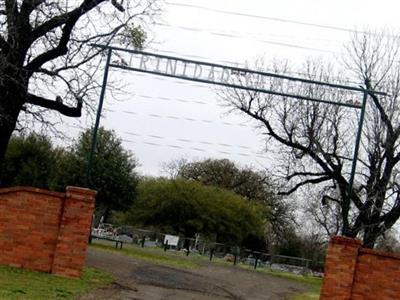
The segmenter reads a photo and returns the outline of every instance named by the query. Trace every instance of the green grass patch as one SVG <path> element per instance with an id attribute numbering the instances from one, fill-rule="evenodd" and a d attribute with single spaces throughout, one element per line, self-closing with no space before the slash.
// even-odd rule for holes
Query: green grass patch
<path id="1" fill-rule="evenodd" d="M 201 265 L 191 256 L 187 257 L 178 252 L 174 251 L 169 251 L 165 252 L 159 248 L 141 248 L 138 246 L 127 245 L 122 249 L 117 249 L 110 245 L 104 244 L 100 244 L 96 243 L 91 245 L 90 247 L 107 251 L 128 256 L 153 263 L 175 267 L 179 268 L 190 269 L 196 268 Z"/>
<path id="2" fill-rule="evenodd" d="M 291 300 L 316 300 L 320 299 L 320 291 L 319 289 L 317 290 L 312 292 L 308 292 L 300 295 L 294 295 L 289 298 Z"/>
<path id="3" fill-rule="evenodd" d="M 292 295 L 288 298 L 291 300 L 318 300 L 320 296 L 320 291 L 322 283 L 322 279 L 320 278 L 309 276 L 305 276 L 297 275 L 290 273 L 275 271 L 265 271 L 265 272 L 274 276 L 276 276 L 299 282 L 308 286 L 310 290 L 307 292 L 302 294 Z"/>
<path id="4" fill-rule="evenodd" d="M 4 266 L 0 266 L 0 299 L 5 300 L 22 300 L 65 299 L 73 299 L 74 296 L 84 293 L 96 287 L 107 284 L 112 282 L 113 278 L 109 274 L 93 268 L 85 268 L 80 279 L 65 278 L 45 273 L 38 272 Z"/>
<path id="5" fill-rule="evenodd" d="M 320 298 L 320 294 L 322 282 L 322 279 L 320 278 L 308 276 L 300 276 L 292 274 L 288 274 L 288 275 L 281 276 L 304 284 L 306 284 L 310 289 L 311 290 L 305 293 L 296 295 L 293 295 L 288 299 L 293 300 L 317 300 Z M 290 275 L 292 276 L 287 276 Z"/>
<path id="6" fill-rule="evenodd" d="M 283 278 L 301 283 L 309 287 L 309 291 L 305 293 L 293 295 L 289 296 L 288 300 L 315 300 L 319 299 L 320 295 L 320 291 L 323 279 L 311 276 L 306 276 L 298 275 L 291 273 L 279 271 L 274 271 L 269 268 L 258 268 L 257 271 L 270 275 Z M 241 268 L 252 269 L 254 268 L 248 265 L 240 264 Z"/>

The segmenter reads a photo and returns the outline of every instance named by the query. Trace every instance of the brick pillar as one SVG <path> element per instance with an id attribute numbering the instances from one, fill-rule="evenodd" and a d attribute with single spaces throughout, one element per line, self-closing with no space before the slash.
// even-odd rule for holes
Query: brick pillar
<path id="1" fill-rule="evenodd" d="M 352 288 L 355 274 L 359 250 L 362 244 L 359 240 L 338 236 L 334 236 L 330 241 L 325 262 L 325 273 L 321 293 L 320 300 L 326 300 L 330 299 L 339 300 L 347 300 L 351 299 Z"/>
<path id="2" fill-rule="evenodd" d="M 56 246 L 51 273 L 59 275 L 73 277 L 79 277 L 84 266 L 88 239 L 90 232 L 91 220 L 95 203 L 95 198 L 96 192 L 88 189 L 73 187 L 66 187 L 66 195 L 63 207 L 60 223 L 59 233 Z"/>

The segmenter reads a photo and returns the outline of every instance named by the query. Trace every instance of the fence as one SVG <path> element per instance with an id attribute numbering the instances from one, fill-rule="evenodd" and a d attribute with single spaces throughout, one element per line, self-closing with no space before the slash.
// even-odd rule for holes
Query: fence
<path id="1" fill-rule="evenodd" d="M 177 251 L 183 251 L 187 255 L 199 255 L 208 256 L 210 261 L 216 258 L 225 260 L 234 264 L 241 263 L 251 266 L 255 269 L 268 267 L 275 270 L 291 272 L 297 274 L 312 274 L 322 277 L 323 267 L 316 270 L 312 267 L 322 263 L 303 258 L 272 254 L 241 248 L 235 245 L 212 242 L 199 237 L 193 238 L 179 237 L 179 242 L 175 245 L 164 243 L 165 237 L 167 234 L 149 230 L 139 229 L 129 226 L 117 226 L 103 223 L 98 226 L 100 227 L 92 229 L 92 238 L 110 240 L 116 242 L 116 247 L 122 247 L 122 243 L 133 244 L 143 247 L 159 247 L 164 249 L 164 251 L 172 250 Z"/>

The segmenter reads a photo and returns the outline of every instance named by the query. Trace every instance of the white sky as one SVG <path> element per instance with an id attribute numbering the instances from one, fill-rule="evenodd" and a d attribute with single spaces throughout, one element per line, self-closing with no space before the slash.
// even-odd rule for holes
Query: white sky
<path id="1" fill-rule="evenodd" d="M 171 0 L 164 5 L 164 11 L 157 23 L 164 24 L 151 27 L 155 40 L 146 50 L 158 53 L 205 61 L 241 65 L 246 61 L 251 61 L 258 57 L 264 57 L 267 62 L 274 58 L 288 59 L 299 65 L 308 57 L 321 57 L 327 60 L 333 60 L 341 54 L 343 44 L 347 41 L 350 35 L 348 31 L 301 24 L 309 23 L 332 27 L 363 30 L 367 25 L 370 29 L 379 29 L 386 28 L 397 32 L 400 28 L 399 17 L 400 5 L 398 1 L 345 0 L 329 1 L 305 0 L 301 1 L 287 0 L 274 1 L 250 0 L 195 0 L 191 1 Z M 271 155 L 263 153 L 264 145 L 260 134 L 251 123 L 237 115 L 226 115 L 226 109 L 219 106 L 212 86 L 132 73 L 124 73 L 115 69 L 110 72 L 110 78 L 119 80 L 126 85 L 126 94 L 117 100 L 111 92 L 107 92 L 104 108 L 113 111 L 106 111 L 105 116 L 101 121 L 101 125 L 109 129 L 114 129 L 124 141 L 124 146 L 135 154 L 141 165 L 139 171 L 146 175 L 160 175 L 160 163 L 179 158 L 228 158 L 244 165 L 251 165 L 255 167 L 269 167 L 271 163 Z M 72 129 L 69 135 L 74 138 L 77 132 Z M 80 126 L 88 126 L 83 119 Z M 239 14 L 246 14 L 254 16 L 244 16 Z"/>

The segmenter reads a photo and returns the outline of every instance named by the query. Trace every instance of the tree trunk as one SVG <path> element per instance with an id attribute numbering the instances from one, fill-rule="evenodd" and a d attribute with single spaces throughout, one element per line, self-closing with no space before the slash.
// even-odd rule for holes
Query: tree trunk
<path id="1" fill-rule="evenodd" d="M 9 126 L 2 124 L 4 122 L 0 122 L 0 173 L 2 169 L 1 166 L 3 162 L 6 151 L 8 144 L 9 140 L 14 129 Z M 1 117 L 3 117 L 3 113 L 2 112 Z M 0 105 L 1 107 L 1 103 Z"/>
<path id="2" fill-rule="evenodd" d="M 2 181 L 3 175 L 2 177 L 4 159 L 8 144 L 12 133 L 15 128 L 15 126 L 17 118 L 14 116 L 10 114 L 8 115 L 2 112 L 0 116 L 2 118 L 6 117 L 9 121 L 5 122 L 2 120 L 0 123 L 0 186 L 3 186 Z M 1 104 L 0 102 L 0 110 L 2 109 Z"/>
<path id="3" fill-rule="evenodd" d="M 343 226 L 341 234 L 344 236 L 351 238 L 356 238 L 359 232 L 359 230 L 358 229 L 349 227 L 349 226 L 345 228 L 344 226 Z"/>
<path id="4" fill-rule="evenodd" d="M 6 86 L 0 86 L 0 186 L 1 184 L 1 174 L 3 169 L 2 166 L 9 141 L 12 134 L 15 129 L 20 111 L 21 111 L 23 103 L 25 102 L 25 88 L 21 88 L 21 84 L 11 84 Z"/>
<path id="5" fill-rule="evenodd" d="M 375 245 L 376 241 L 379 236 L 380 231 L 377 227 L 373 226 L 375 227 L 370 227 L 365 229 L 364 231 L 363 240 L 363 246 L 367 248 L 373 249 Z"/>

